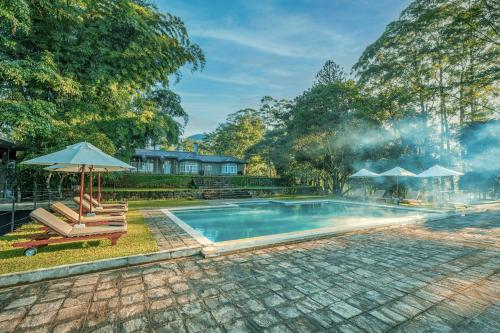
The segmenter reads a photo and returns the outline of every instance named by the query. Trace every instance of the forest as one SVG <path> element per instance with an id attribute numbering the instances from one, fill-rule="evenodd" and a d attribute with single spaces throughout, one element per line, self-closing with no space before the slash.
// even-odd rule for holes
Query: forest
<path id="1" fill-rule="evenodd" d="M 237 156 L 248 161 L 248 174 L 278 176 L 295 183 L 321 186 L 326 192 L 343 193 L 349 175 L 361 167 L 382 171 L 397 165 L 416 171 L 438 164 L 484 175 L 490 180 L 498 176 L 500 161 L 499 82 L 500 4 L 493 0 L 414 0 L 378 39 L 366 48 L 352 69 L 342 69 L 332 58 L 319 68 L 313 86 L 289 101 L 264 95 L 258 108 L 237 110 L 201 143 L 200 152 Z M 175 81 L 182 79 L 181 69 L 202 70 L 205 64 L 205 55 L 198 45 L 190 41 L 187 28 L 179 17 L 161 12 L 148 1 L 121 0 L 112 2 L 49 0 L 0 1 L 0 131 L 26 147 L 25 157 L 42 154 L 84 139 L 126 160 L 134 150 L 152 141 L 167 146 L 177 144 L 188 116 L 172 86 Z M 184 141 L 187 150 L 193 142 Z"/>
<path id="2" fill-rule="evenodd" d="M 417 0 L 411 3 L 401 14 L 398 20 L 390 23 L 380 37 L 366 48 L 349 73 L 336 64 L 334 60 L 328 60 L 318 72 L 313 86 L 292 100 L 278 100 L 268 96 L 262 99 L 260 108 L 237 111 L 208 136 L 203 148 L 214 153 L 234 155 L 249 160 L 249 173 L 275 175 L 290 178 L 292 182 L 297 182 L 321 186 L 326 192 L 343 193 L 349 175 L 362 167 L 381 172 L 398 165 L 413 171 L 420 171 L 437 164 L 467 171 L 476 182 L 484 178 L 489 186 L 498 181 L 500 169 L 499 74 L 498 68 L 500 33 L 498 27 L 500 8 L 499 2 L 482 0 L 468 1 Z"/>

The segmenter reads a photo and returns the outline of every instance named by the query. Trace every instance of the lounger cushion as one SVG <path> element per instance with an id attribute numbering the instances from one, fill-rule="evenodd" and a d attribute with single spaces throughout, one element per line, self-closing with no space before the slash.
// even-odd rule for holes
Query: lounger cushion
<path id="1" fill-rule="evenodd" d="M 93 206 L 98 207 L 116 207 L 127 208 L 128 204 L 126 203 L 115 203 L 103 204 L 99 205 L 97 200 L 91 197 L 89 194 L 85 193 L 84 196 L 85 199 L 93 204 Z"/>
<path id="2" fill-rule="evenodd" d="M 110 209 L 112 208 L 105 209 L 101 207 L 92 207 L 92 211 L 98 213 L 125 213 L 125 208 L 118 208 Z M 89 202 L 86 199 L 82 200 L 82 205 L 86 211 L 90 211 L 91 210 L 91 206 Z M 80 197 L 75 197 L 72 199 L 76 202 L 74 203 L 80 204 Z"/>
<path id="3" fill-rule="evenodd" d="M 43 224 L 57 233 L 63 236 L 68 237 L 71 232 L 73 228 L 67 223 L 60 219 L 56 216 L 46 210 L 42 208 L 37 208 L 29 214 L 35 220 Z"/>
<path id="4" fill-rule="evenodd" d="M 72 222 L 77 224 L 78 220 L 78 213 L 72 209 L 61 202 L 56 202 L 50 206 L 53 210 L 62 215 Z M 90 222 L 99 222 L 103 221 L 118 222 L 126 223 L 126 217 L 123 215 L 100 215 L 98 216 L 82 216 L 81 220 L 83 223 Z"/>
<path id="5" fill-rule="evenodd" d="M 113 233 L 122 233 L 127 231 L 127 224 L 120 226 L 96 226 L 81 228 L 73 228 L 70 233 L 68 237 L 76 237 L 92 235 L 101 235 Z"/>

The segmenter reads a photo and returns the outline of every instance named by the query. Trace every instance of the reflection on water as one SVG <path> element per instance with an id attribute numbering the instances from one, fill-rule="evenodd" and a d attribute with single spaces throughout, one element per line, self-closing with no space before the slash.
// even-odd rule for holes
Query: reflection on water
<path id="1" fill-rule="evenodd" d="M 243 205 L 236 207 L 195 210 L 177 211 L 173 213 L 186 223 L 212 241 L 216 242 L 290 232 L 334 226 L 341 222 L 351 221 L 355 223 L 357 219 L 364 219 L 369 218 L 374 219 L 407 216 L 415 213 L 405 210 L 364 206 L 341 203 L 310 203 L 306 204 L 283 205 L 279 204 Z"/>

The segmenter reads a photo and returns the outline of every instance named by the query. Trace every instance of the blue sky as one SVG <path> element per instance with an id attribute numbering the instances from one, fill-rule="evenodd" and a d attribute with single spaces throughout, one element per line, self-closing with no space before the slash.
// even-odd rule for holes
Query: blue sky
<path id="1" fill-rule="evenodd" d="M 179 83 L 172 84 L 171 89 L 181 96 L 183 107 L 191 117 L 184 131 L 185 136 L 214 130 L 229 114 L 248 107 L 258 108 L 261 97 L 268 95 L 278 98 L 294 98 L 312 85 L 316 73 L 327 59 L 332 59 L 349 71 L 365 47 L 377 39 L 388 23 L 396 19 L 401 11 L 409 4 L 409 0 L 262 0 L 156 0 L 159 9 L 179 16 L 186 24 L 191 40 L 200 45 L 206 55 L 206 68 L 201 72 L 192 73 L 187 69 L 182 70 L 183 78 Z"/>

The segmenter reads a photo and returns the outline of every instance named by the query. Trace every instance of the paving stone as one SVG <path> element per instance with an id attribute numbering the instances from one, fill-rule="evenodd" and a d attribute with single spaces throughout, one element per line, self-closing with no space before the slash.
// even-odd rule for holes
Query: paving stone
<path id="1" fill-rule="evenodd" d="M 51 311 L 53 312 L 48 312 L 40 314 L 25 317 L 20 325 L 19 325 L 21 328 L 28 329 L 38 326 L 41 326 L 50 323 L 53 318 L 55 317 L 56 313 L 56 311 Z"/>
<path id="2" fill-rule="evenodd" d="M 288 319 L 292 319 L 298 317 L 302 314 L 296 307 L 292 306 L 280 306 L 275 308 L 276 312 L 280 315 L 280 317 L 286 320 Z"/>
<path id="3" fill-rule="evenodd" d="M 174 300 L 171 298 L 167 298 L 165 299 L 161 299 L 153 301 L 150 304 L 150 310 L 154 312 L 155 311 L 157 311 L 164 310 L 173 306 L 174 304 Z"/>
<path id="4" fill-rule="evenodd" d="M 36 301 L 37 297 L 38 296 L 29 296 L 31 297 L 20 298 L 15 300 L 8 304 L 5 308 L 5 310 L 16 308 L 33 304 Z"/>
<path id="5" fill-rule="evenodd" d="M 125 333 L 136 332 L 143 332 L 147 330 L 147 319 L 144 317 L 140 317 L 123 322 L 120 331 Z"/>
<path id="6" fill-rule="evenodd" d="M 214 319 L 212 319 L 209 313 L 205 312 L 206 313 L 199 314 L 198 316 L 186 319 L 185 324 L 189 333 L 204 332 L 205 332 L 209 329 L 216 326 L 217 324 Z"/>
<path id="7" fill-rule="evenodd" d="M 265 333 L 293 333 L 293 331 L 289 328 L 283 324 L 280 324 L 264 330 Z"/>
<path id="8" fill-rule="evenodd" d="M 184 326 L 183 322 L 179 320 L 180 321 L 175 321 L 163 324 L 162 326 L 153 329 L 153 332 L 158 333 L 182 333 L 186 332 L 185 326 Z"/>
<path id="9" fill-rule="evenodd" d="M 81 317 L 81 316 L 86 314 L 87 310 L 87 306 L 82 306 L 78 305 L 73 307 L 61 308 L 59 311 L 56 319 L 59 321 L 67 320 L 73 318 Z"/>
<path id="10" fill-rule="evenodd" d="M 16 308 L 9 310 L 5 310 L 0 312 L 0 322 L 9 321 L 15 321 L 18 319 L 22 318 L 26 313 L 27 312 L 26 307 L 16 307 Z"/>
<path id="11" fill-rule="evenodd" d="M 231 305 L 225 305 L 223 306 L 212 310 L 212 314 L 215 319 L 218 323 L 227 323 L 233 320 L 242 316 L 240 312 L 239 312 L 237 308 Z"/>
<path id="12" fill-rule="evenodd" d="M 254 299 L 250 299 L 239 303 L 238 306 L 240 306 L 241 309 L 246 312 L 259 312 L 265 310 L 265 308 L 263 304 L 259 301 Z"/>
<path id="13" fill-rule="evenodd" d="M 82 324 L 82 318 L 78 319 L 56 325 L 52 331 L 52 333 L 64 333 L 77 332 L 80 328 Z"/>
<path id="14" fill-rule="evenodd" d="M 224 326 L 225 330 L 229 333 L 247 333 L 252 332 L 254 331 L 251 326 L 246 320 L 242 319 L 238 319 L 235 321 L 230 323 L 224 324 Z"/>
<path id="15" fill-rule="evenodd" d="M 152 316 L 152 319 L 155 324 L 162 324 L 171 322 L 175 321 L 179 321 L 182 319 L 179 313 L 174 309 L 170 310 L 168 310 L 157 313 Z"/>
<path id="16" fill-rule="evenodd" d="M 347 319 L 348 319 L 361 313 L 362 311 L 359 309 L 343 301 L 339 301 L 331 305 L 329 308 L 336 313 Z"/>
<path id="17" fill-rule="evenodd" d="M 267 311 L 258 314 L 252 317 L 252 319 L 258 326 L 262 327 L 267 328 L 276 324 L 279 322 L 279 319 L 271 313 Z"/>
<path id="18" fill-rule="evenodd" d="M 365 313 L 358 316 L 352 318 L 351 320 L 356 326 L 361 328 L 367 332 L 372 332 L 376 333 L 381 332 L 387 332 L 390 327 L 390 325 L 371 315 L 367 313 Z"/>
<path id="19" fill-rule="evenodd" d="M 300 317 L 294 319 L 287 323 L 287 327 L 288 326 L 295 332 L 316 332 L 318 331 L 318 327 L 316 327 L 312 321 L 306 317 Z"/>

